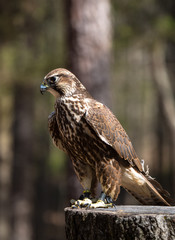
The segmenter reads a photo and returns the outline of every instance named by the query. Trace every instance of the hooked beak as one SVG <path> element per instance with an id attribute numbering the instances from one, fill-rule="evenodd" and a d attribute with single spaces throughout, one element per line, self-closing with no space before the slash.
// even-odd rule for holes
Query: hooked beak
<path id="1" fill-rule="evenodd" d="M 49 87 L 47 84 L 43 83 L 40 85 L 40 91 L 43 96 L 44 91 L 45 93 Z"/>

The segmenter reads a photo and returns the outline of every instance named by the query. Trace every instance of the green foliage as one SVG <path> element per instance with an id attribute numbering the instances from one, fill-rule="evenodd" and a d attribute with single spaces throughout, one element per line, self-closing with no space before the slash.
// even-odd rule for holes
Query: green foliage
<path id="1" fill-rule="evenodd" d="M 13 70 L 13 80 L 18 81 L 22 81 L 25 85 L 25 79 L 30 77 L 30 81 L 34 82 L 35 78 L 38 74 L 45 73 L 52 68 L 60 65 L 64 65 L 65 58 L 64 49 L 64 37 L 65 35 L 62 22 L 63 22 L 63 14 L 61 1 L 52 0 L 52 1 L 40 0 L 31 2 L 26 0 L 22 1 L 18 0 L 16 4 L 5 4 L 2 6 L 6 9 L 7 14 L 2 14 L 1 17 L 3 24 L 0 28 L 1 38 L 1 43 L 0 47 L 3 54 L 6 50 L 6 58 L 3 58 L 4 72 L 8 74 Z M 9 17 L 7 13 L 12 13 Z M 3 56 L 0 53 L 0 58 Z M 11 26 L 8 25 L 10 21 Z M 6 32 L 8 28 L 8 35 Z"/>
<path id="2" fill-rule="evenodd" d="M 118 2 L 113 0 L 113 12 L 114 34 L 114 46 L 118 52 L 118 50 L 131 44 L 134 42 L 142 42 L 142 44 L 154 44 L 161 39 L 165 41 L 168 40 L 175 41 L 175 35 L 174 31 L 175 25 L 175 20 L 174 16 L 170 14 L 170 10 L 167 15 L 167 8 L 171 6 L 171 1 L 163 4 L 163 7 L 154 0 L 144 0 L 140 1 L 134 0 L 125 0 Z"/>
<path id="3" fill-rule="evenodd" d="M 166 41 L 166 39 L 173 40 L 175 41 L 175 30 L 174 32 L 175 26 L 175 20 L 172 16 L 168 15 L 163 15 L 158 18 L 157 19 L 155 23 L 155 28 L 157 29 L 158 35 L 165 39 Z"/>

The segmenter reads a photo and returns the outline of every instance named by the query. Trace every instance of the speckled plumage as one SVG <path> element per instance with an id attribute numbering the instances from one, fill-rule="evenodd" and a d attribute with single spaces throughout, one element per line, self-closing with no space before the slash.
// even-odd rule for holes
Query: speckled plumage
<path id="1" fill-rule="evenodd" d="M 54 95 L 56 99 L 54 107 L 55 111 L 49 115 L 48 121 L 49 131 L 55 145 L 60 149 L 67 153 L 71 159 L 76 173 L 80 182 L 85 190 L 90 190 L 94 196 L 97 181 L 101 182 L 102 190 L 114 200 L 116 200 L 120 191 L 120 186 L 122 186 L 142 203 L 150 205 L 170 205 L 174 203 L 169 197 L 168 193 L 154 180 L 149 175 L 145 173 L 142 165 L 137 155 L 127 134 L 117 119 L 113 114 L 106 106 L 92 98 L 78 79 L 71 73 L 67 70 L 59 68 L 52 71 L 45 77 L 42 88 L 47 90 Z"/>

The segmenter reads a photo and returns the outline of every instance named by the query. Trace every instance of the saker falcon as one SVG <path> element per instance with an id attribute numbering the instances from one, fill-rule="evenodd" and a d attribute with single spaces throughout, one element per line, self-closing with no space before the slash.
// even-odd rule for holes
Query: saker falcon
<path id="1" fill-rule="evenodd" d="M 111 206 L 110 199 L 116 201 L 120 191 L 120 185 L 124 188 L 136 198 L 141 203 L 147 205 L 164 205 L 169 206 L 174 205 L 174 201 L 169 197 L 169 193 L 162 188 L 160 184 L 156 181 L 145 171 L 142 163 L 138 157 L 127 134 L 117 119 L 109 109 L 103 104 L 93 99 L 81 82 L 77 78 L 74 74 L 67 70 L 62 68 L 58 68 L 48 73 L 45 77 L 43 82 L 40 87 L 41 94 L 48 90 L 55 98 L 54 112 L 49 115 L 48 122 L 49 131 L 55 145 L 69 155 L 73 165 L 76 174 L 80 182 L 84 189 L 83 193 L 78 201 L 75 201 L 74 206 L 104 207 Z M 102 188 L 102 193 L 97 202 L 93 203 L 91 199 L 95 194 L 96 187 L 99 180 Z"/>

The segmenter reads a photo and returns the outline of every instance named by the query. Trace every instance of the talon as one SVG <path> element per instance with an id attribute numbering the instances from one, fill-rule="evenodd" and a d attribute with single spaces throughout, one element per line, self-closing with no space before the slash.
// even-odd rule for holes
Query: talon
<path id="1" fill-rule="evenodd" d="M 72 209 L 76 209 L 78 207 L 74 205 L 71 206 Z"/>
<path id="2" fill-rule="evenodd" d="M 75 201 L 74 205 L 72 205 L 78 207 L 76 208 L 81 208 L 90 206 L 92 203 L 92 201 L 88 198 L 84 198 L 83 200 L 79 200 Z"/>
<path id="3" fill-rule="evenodd" d="M 80 204 L 79 199 L 77 202 L 76 200 L 76 204 L 79 206 L 77 207 L 81 207 Z"/>
<path id="4" fill-rule="evenodd" d="M 91 208 L 113 208 L 115 205 L 112 199 L 110 198 L 112 197 L 106 196 L 107 195 L 103 192 L 102 192 L 98 200 L 97 201 L 92 203 L 90 207 Z"/>
<path id="5" fill-rule="evenodd" d="M 113 204 L 111 203 L 106 203 L 103 201 L 101 200 L 99 200 L 95 203 L 91 204 L 90 208 L 112 208 L 113 206 Z"/>
<path id="6" fill-rule="evenodd" d="M 86 208 L 86 209 L 90 209 L 91 205 L 92 204 L 88 204 Z"/>

